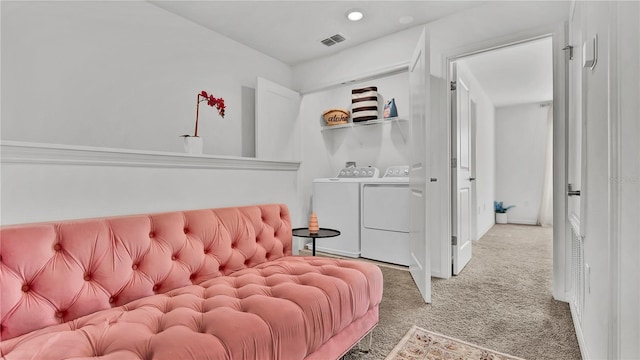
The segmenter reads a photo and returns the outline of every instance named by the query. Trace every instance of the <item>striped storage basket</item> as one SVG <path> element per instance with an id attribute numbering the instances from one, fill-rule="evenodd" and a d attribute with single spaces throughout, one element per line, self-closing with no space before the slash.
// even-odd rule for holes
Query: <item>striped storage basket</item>
<path id="1" fill-rule="evenodd" d="M 352 122 L 360 122 L 370 120 L 374 120 L 378 118 L 378 106 L 377 87 L 365 87 L 367 88 L 353 89 L 352 92 Z"/>

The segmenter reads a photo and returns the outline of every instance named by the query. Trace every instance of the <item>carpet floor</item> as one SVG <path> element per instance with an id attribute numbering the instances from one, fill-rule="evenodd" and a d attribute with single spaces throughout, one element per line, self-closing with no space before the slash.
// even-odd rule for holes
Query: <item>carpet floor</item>
<path id="1" fill-rule="evenodd" d="M 495 225 L 481 240 L 473 243 L 473 257 L 461 274 L 446 280 L 434 278 L 432 282 L 432 304 L 425 304 L 419 294 L 408 271 L 381 266 L 384 277 L 384 293 L 380 309 L 380 321 L 373 334 L 373 344 L 370 353 L 361 353 L 355 349 L 344 356 L 344 360 L 369 359 L 384 359 L 413 325 L 501 352 L 528 359 L 580 359 L 581 357 L 568 304 L 554 300 L 551 294 L 552 280 L 552 229 L 532 226 L 512 225 Z"/>

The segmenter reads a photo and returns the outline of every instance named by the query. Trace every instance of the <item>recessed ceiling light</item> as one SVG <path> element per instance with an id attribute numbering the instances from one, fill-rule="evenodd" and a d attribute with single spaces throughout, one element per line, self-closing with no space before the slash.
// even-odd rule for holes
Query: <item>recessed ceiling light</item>
<path id="1" fill-rule="evenodd" d="M 404 16 L 398 19 L 401 24 L 408 24 L 412 22 L 413 22 L 414 18 L 411 16 Z"/>
<path id="2" fill-rule="evenodd" d="M 346 17 L 351 21 L 358 21 L 362 19 L 364 15 L 362 11 L 363 10 L 355 9 L 351 9 L 346 12 Z"/>

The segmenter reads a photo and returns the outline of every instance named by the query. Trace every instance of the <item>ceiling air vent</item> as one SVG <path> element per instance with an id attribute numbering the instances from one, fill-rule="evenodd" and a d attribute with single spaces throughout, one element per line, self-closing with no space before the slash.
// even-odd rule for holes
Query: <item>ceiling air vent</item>
<path id="1" fill-rule="evenodd" d="M 346 40 L 346 38 L 341 34 L 335 34 L 320 41 L 321 43 L 327 46 L 331 46 Z"/>

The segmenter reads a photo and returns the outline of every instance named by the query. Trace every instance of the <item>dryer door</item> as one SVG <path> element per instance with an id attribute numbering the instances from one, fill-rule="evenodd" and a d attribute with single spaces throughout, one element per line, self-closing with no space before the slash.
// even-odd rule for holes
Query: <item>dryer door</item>
<path id="1" fill-rule="evenodd" d="M 364 228 L 408 233 L 410 230 L 410 220 L 409 216 L 410 200 L 409 184 L 364 184 L 362 192 L 362 219 Z"/>

